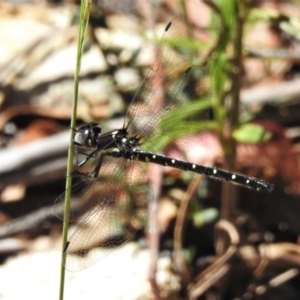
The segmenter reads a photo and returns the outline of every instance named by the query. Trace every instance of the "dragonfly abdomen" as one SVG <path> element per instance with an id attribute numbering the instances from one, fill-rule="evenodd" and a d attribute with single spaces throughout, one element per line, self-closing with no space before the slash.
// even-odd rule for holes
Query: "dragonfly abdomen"
<path id="1" fill-rule="evenodd" d="M 155 154 L 147 151 L 135 150 L 131 157 L 139 161 L 146 162 L 155 163 L 164 166 L 169 166 L 180 169 L 185 171 L 189 171 L 207 176 L 211 178 L 223 181 L 228 181 L 261 192 L 269 192 L 273 190 L 273 185 L 261 180 L 232 172 L 227 171 L 211 167 L 207 167 L 200 165 L 177 159 L 164 156 L 164 155 Z"/>

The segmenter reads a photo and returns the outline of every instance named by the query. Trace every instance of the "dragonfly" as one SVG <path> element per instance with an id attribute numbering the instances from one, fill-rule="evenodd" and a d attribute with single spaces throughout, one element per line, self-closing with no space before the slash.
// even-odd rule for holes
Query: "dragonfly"
<path id="1" fill-rule="evenodd" d="M 166 26 L 153 64 L 128 108 L 122 128 L 103 133 L 102 128 L 97 122 L 86 124 L 75 130 L 73 139 L 77 154 L 77 165 L 83 171 L 75 171 L 73 175 L 77 180 L 70 189 L 71 197 L 71 208 L 68 221 L 80 221 L 79 225 L 68 239 L 64 248 L 66 255 L 65 268 L 70 271 L 77 271 L 87 268 L 106 256 L 131 238 L 147 219 L 149 208 L 153 200 L 153 191 L 144 166 L 150 163 L 167 166 L 204 175 L 217 180 L 228 181 L 259 192 L 272 192 L 273 185 L 264 181 L 233 172 L 205 166 L 163 155 L 153 150 L 173 139 L 180 137 L 199 129 L 209 118 L 209 113 L 211 106 L 209 99 L 201 98 L 201 89 L 205 84 L 205 80 L 200 77 L 203 72 L 203 68 L 195 68 L 192 63 L 193 49 L 187 49 L 183 54 L 184 44 L 188 44 L 193 34 L 191 27 L 187 21 L 180 18 L 175 18 Z M 56 199 L 54 206 L 55 214 L 64 221 L 64 204 L 66 191 Z M 188 149 L 193 147 L 194 139 L 183 139 L 182 145 Z M 161 87 L 167 80 L 170 86 L 164 94 Z M 196 97 L 192 103 L 190 97 Z M 183 122 L 187 118 L 188 122 Z"/>

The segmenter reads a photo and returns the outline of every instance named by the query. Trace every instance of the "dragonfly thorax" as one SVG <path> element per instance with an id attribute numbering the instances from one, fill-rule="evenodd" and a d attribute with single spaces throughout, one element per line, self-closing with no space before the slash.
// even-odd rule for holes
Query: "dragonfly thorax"
<path id="1" fill-rule="evenodd" d="M 113 131 L 109 134 L 111 134 L 111 140 L 113 141 L 114 147 L 116 147 L 124 153 L 134 150 L 139 147 L 139 140 L 135 137 L 130 136 L 125 128 L 119 130 Z M 102 141 L 103 137 L 102 136 L 99 140 L 101 139 Z"/>

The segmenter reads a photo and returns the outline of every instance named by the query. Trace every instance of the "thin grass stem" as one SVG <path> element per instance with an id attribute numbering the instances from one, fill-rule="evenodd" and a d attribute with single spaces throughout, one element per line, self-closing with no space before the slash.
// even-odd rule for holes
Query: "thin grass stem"
<path id="1" fill-rule="evenodd" d="M 80 18 L 77 49 L 76 63 L 76 67 L 74 81 L 74 90 L 72 108 L 71 124 L 70 137 L 67 168 L 66 185 L 65 201 L 64 214 L 63 231 L 62 240 L 62 254 L 61 261 L 60 278 L 59 299 L 64 300 L 65 269 L 64 267 L 66 259 L 66 252 L 63 252 L 67 241 L 69 224 L 69 215 L 70 207 L 71 189 L 72 181 L 73 163 L 74 151 L 73 142 L 74 128 L 76 128 L 76 119 L 78 96 L 78 91 L 80 72 L 82 53 L 83 53 L 84 39 L 88 24 L 90 10 L 91 0 L 82 0 L 80 8 Z"/>

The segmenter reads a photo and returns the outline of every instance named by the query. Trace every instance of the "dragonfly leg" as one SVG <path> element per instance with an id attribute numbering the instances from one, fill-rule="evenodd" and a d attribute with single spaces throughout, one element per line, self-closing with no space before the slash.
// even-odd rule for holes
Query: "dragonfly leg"
<path id="1" fill-rule="evenodd" d="M 76 154 L 78 153 L 86 156 L 81 162 L 77 162 L 77 165 L 80 167 L 84 165 L 88 160 L 96 156 L 96 155 L 98 151 L 97 149 L 92 152 L 88 154 L 83 152 L 77 151 Z"/>

